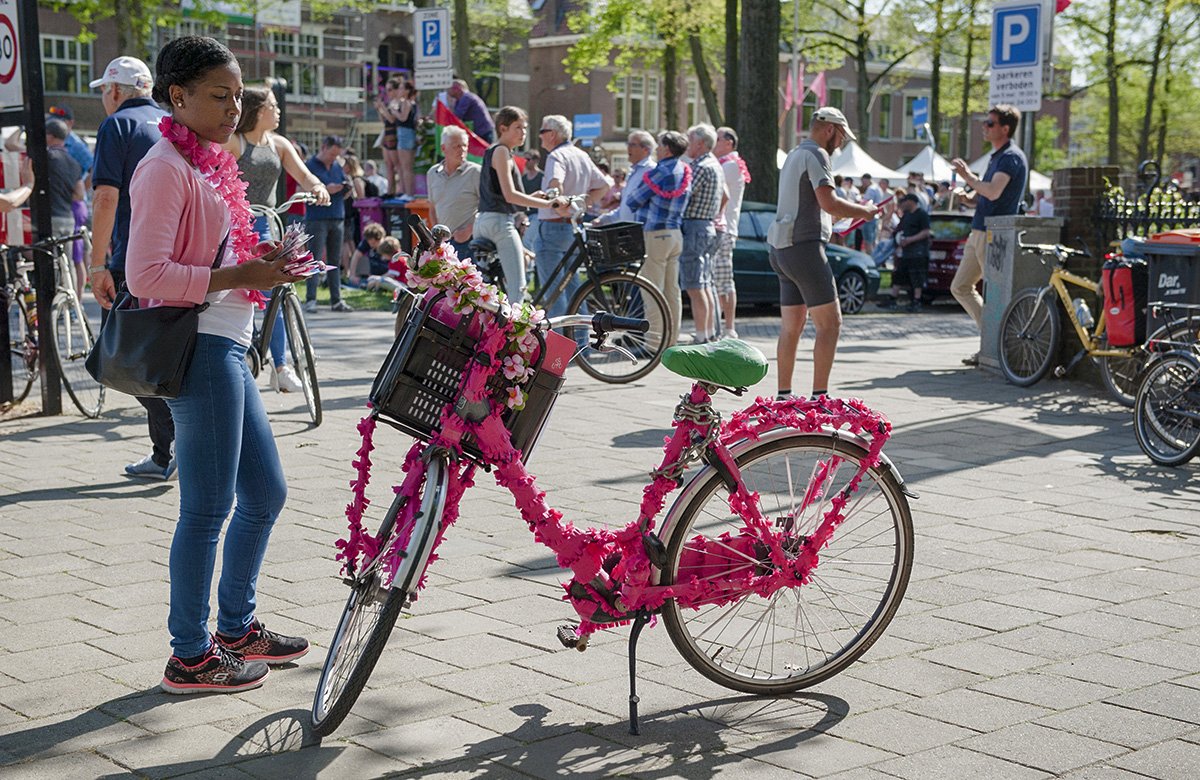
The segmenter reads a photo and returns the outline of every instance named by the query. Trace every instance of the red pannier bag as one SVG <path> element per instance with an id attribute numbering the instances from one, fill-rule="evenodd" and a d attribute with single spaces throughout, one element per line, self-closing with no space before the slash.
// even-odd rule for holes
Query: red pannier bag
<path id="1" fill-rule="evenodd" d="M 1102 291 L 1108 341 L 1110 346 L 1124 347 L 1140 344 L 1146 339 L 1146 314 L 1148 290 L 1148 268 L 1145 262 L 1122 257 L 1114 257 L 1105 262 L 1102 269 Z"/>

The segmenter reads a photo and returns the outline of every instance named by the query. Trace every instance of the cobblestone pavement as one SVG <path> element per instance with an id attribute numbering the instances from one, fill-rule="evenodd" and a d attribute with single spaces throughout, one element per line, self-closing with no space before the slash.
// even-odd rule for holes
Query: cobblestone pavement
<path id="1" fill-rule="evenodd" d="M 1112 778 L 1200 776 L 1200 586 L 1196 466 L 1170 470 L 1149 464 L 1135 445 L 1129 415 L 1085 384 L 1053 380 L 1022 390 L 958 362 L 977 346 L 965 315 L 942 310 L 915 316 L 873 314 L 848 318 L 834 377 L 835 392 L 861 396 L 891 417 L 897 432 L 887 449 L 921 499 L 915 502 L 916 566 L 906 599 L 885 637 L 848 671 L 806 692 L 780 699 L 753 698 L 716 687 L 681 661 L 660 626 L 642 638 L 642 737 L 626 733 L 625 628 L 599 634 L 585 655 L 560 649 L 552 629 L 568 617 L 550 552 L 534 544 L 507 495 L 481 476 L 413 614 L 401 618 L 369 687 L 340 731 L 319 743 L 305 731 L 318 671 L 345 597 L 331 552 L 342 530 L 358 419 L 370 380 L 385 351 L 390 325 L 385 314 L 311 315 L 319 350 L 326 423 L 312 430 L 294 397 L 264 392 L 291 487 L 260 581 L 261 614 L 275 630 L 307 634 L 317 647 L 295 666 L 274 671 L 263 688 L 240 695 L 174 698 L 156 690 L 166 658 L 167 552 L 178 505 L 177 484 L 127 481 L 120 467 L 146 453 L 141 407 L 118 395 L 100 420 L 23 418 L 0 422 L 0 775 L 6 778 L 206 776 L 228 778 L 374 777 L 391 773 L 444 778 L 579 777 Z M 629 519 L 685 381 L 660 369 L 635 386 L 606 387 L 573 372 L 531 464 L 557 505 L 578 523 L 620 524 Z M 397 433 L 379 433 L 375 484 L 386 486 L 406 445 Z M 742 335 L 773 355 L 773 320 L 759 316 L 738 325 Z"/>

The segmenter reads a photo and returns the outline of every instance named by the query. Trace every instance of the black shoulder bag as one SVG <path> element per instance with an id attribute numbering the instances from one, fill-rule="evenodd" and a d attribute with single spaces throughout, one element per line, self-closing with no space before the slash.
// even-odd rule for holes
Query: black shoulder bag
<path id="1" fill-rule="evenodd" d="M 123 283 L 93 348 L 86 359 L 85 368 L 97 382 L 114 390 L 136 396 L 170 399 L 179 397 L 185 375 L 192 361 L 196 342 L 199 315 L 210 306 L 207 302 L 193 307 L 168 307 L 139 308 L 138 299 L 129 292 L 127 285 Z M 219 248 L 212 267 L 218 268 L 229 238 L 228 233 Z"/>

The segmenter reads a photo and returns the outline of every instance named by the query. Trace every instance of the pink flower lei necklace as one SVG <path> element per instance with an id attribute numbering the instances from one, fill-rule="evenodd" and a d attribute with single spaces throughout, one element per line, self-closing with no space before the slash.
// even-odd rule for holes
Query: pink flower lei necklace
<path id="1" fill-rule="evenodd" d="M 254 258 L 259 236 L 253 229 L 253 221 L 246 195 L 247 183 L 241 178 L 235 157 L 215 143 L 202 144 L 194 131 L 167 115 L 159 123 L 160 131 L 189 163 L 194 166 L 225 202 L 230 212 L 230 244 L 238 264 Z M 265 300 L 258 290 L 243 290 L 248 299 L 262 307 Z"/>

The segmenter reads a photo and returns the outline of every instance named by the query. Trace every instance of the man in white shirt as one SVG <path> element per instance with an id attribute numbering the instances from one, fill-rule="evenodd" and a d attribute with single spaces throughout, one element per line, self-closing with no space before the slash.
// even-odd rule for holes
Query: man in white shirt
<path id="1" fill-rule="evenodd" d="M 481 165 L 466 159 L 469 141 L 466 131 L 456 126 L 447 126 L 442 132 L 442 149 L 445 159 L 429 170 L 427 179 L 430 201 L 430 219 L 433 224 L 442 223 L 451 230 L 451 243 L 460 258 L 470 257 L 470 245 L 476 213 L 478 209 Z"/>
<path id="2" fill-rule="evenodd" d="M 723 173 L 728 197 L 723 214 L 723 219 L 717 223 L 717 245 L 715 250 L 712 269 L 714 290 L 717 296 L 724 325 L 723 336 L 730 338 L 738 338 L 735 325 L 737 299 L 733 267 L 733 251 L 737 240 L 741 209 L 745 188 L 751 177 L 746 165 L 737 151 L 739 137 L 732 127 L 717 128 L 717 140 L 712 152 L 717 157 Z"/>
<path id="3" fill-rule="evenodd" d="M 612 179 L 600 171 L 588 154 L 571 143 L 573 127 L 571 122 L 561 115 L 547 115 L 542 121 L 538 135 L 541 145 L 548 153 L 543 179 L 543 190 L 557 189 L 560 197 L 586 196 L 584 204 L 600 200 L 613 184 Z M 554 208 L 538 209 L 538 218 L 532 243 L 539 286 L 544 286 L 552 277 L 560 261 L 575 239 L 569 218 L 562 217 Z M 579 287 L 578 278 L 571 278 L 561 296 L 547 309 L 547 317 L 566 315 L 570 300 Z"/>
<path id="4" fill-rule="evenodd" d="M 861 176 L 862 184 L 862 202 L 877 206 L 887 197 L 879 185 L 874 184 L 871 174 L 865 173 Z M 861 227 L 863 241 L 861 250 L 869 254 L 873 250 L 877 236 L 877 220 L 873 219 L 864 223 Z"/>
<path id="5" fill-rule="evenodd" d="M 598 217 L 593 223 L 601 224 L 636 221 L 633 209 L 627 205 L 628 196 L 649 170 L 655 168 L 655 161 L 652 157 L 657 145 L 655 138 L 648 132 L 643 130 L 634 130 L 627 138 L 627 151 L 629 166 L 618 207 Z"/>

